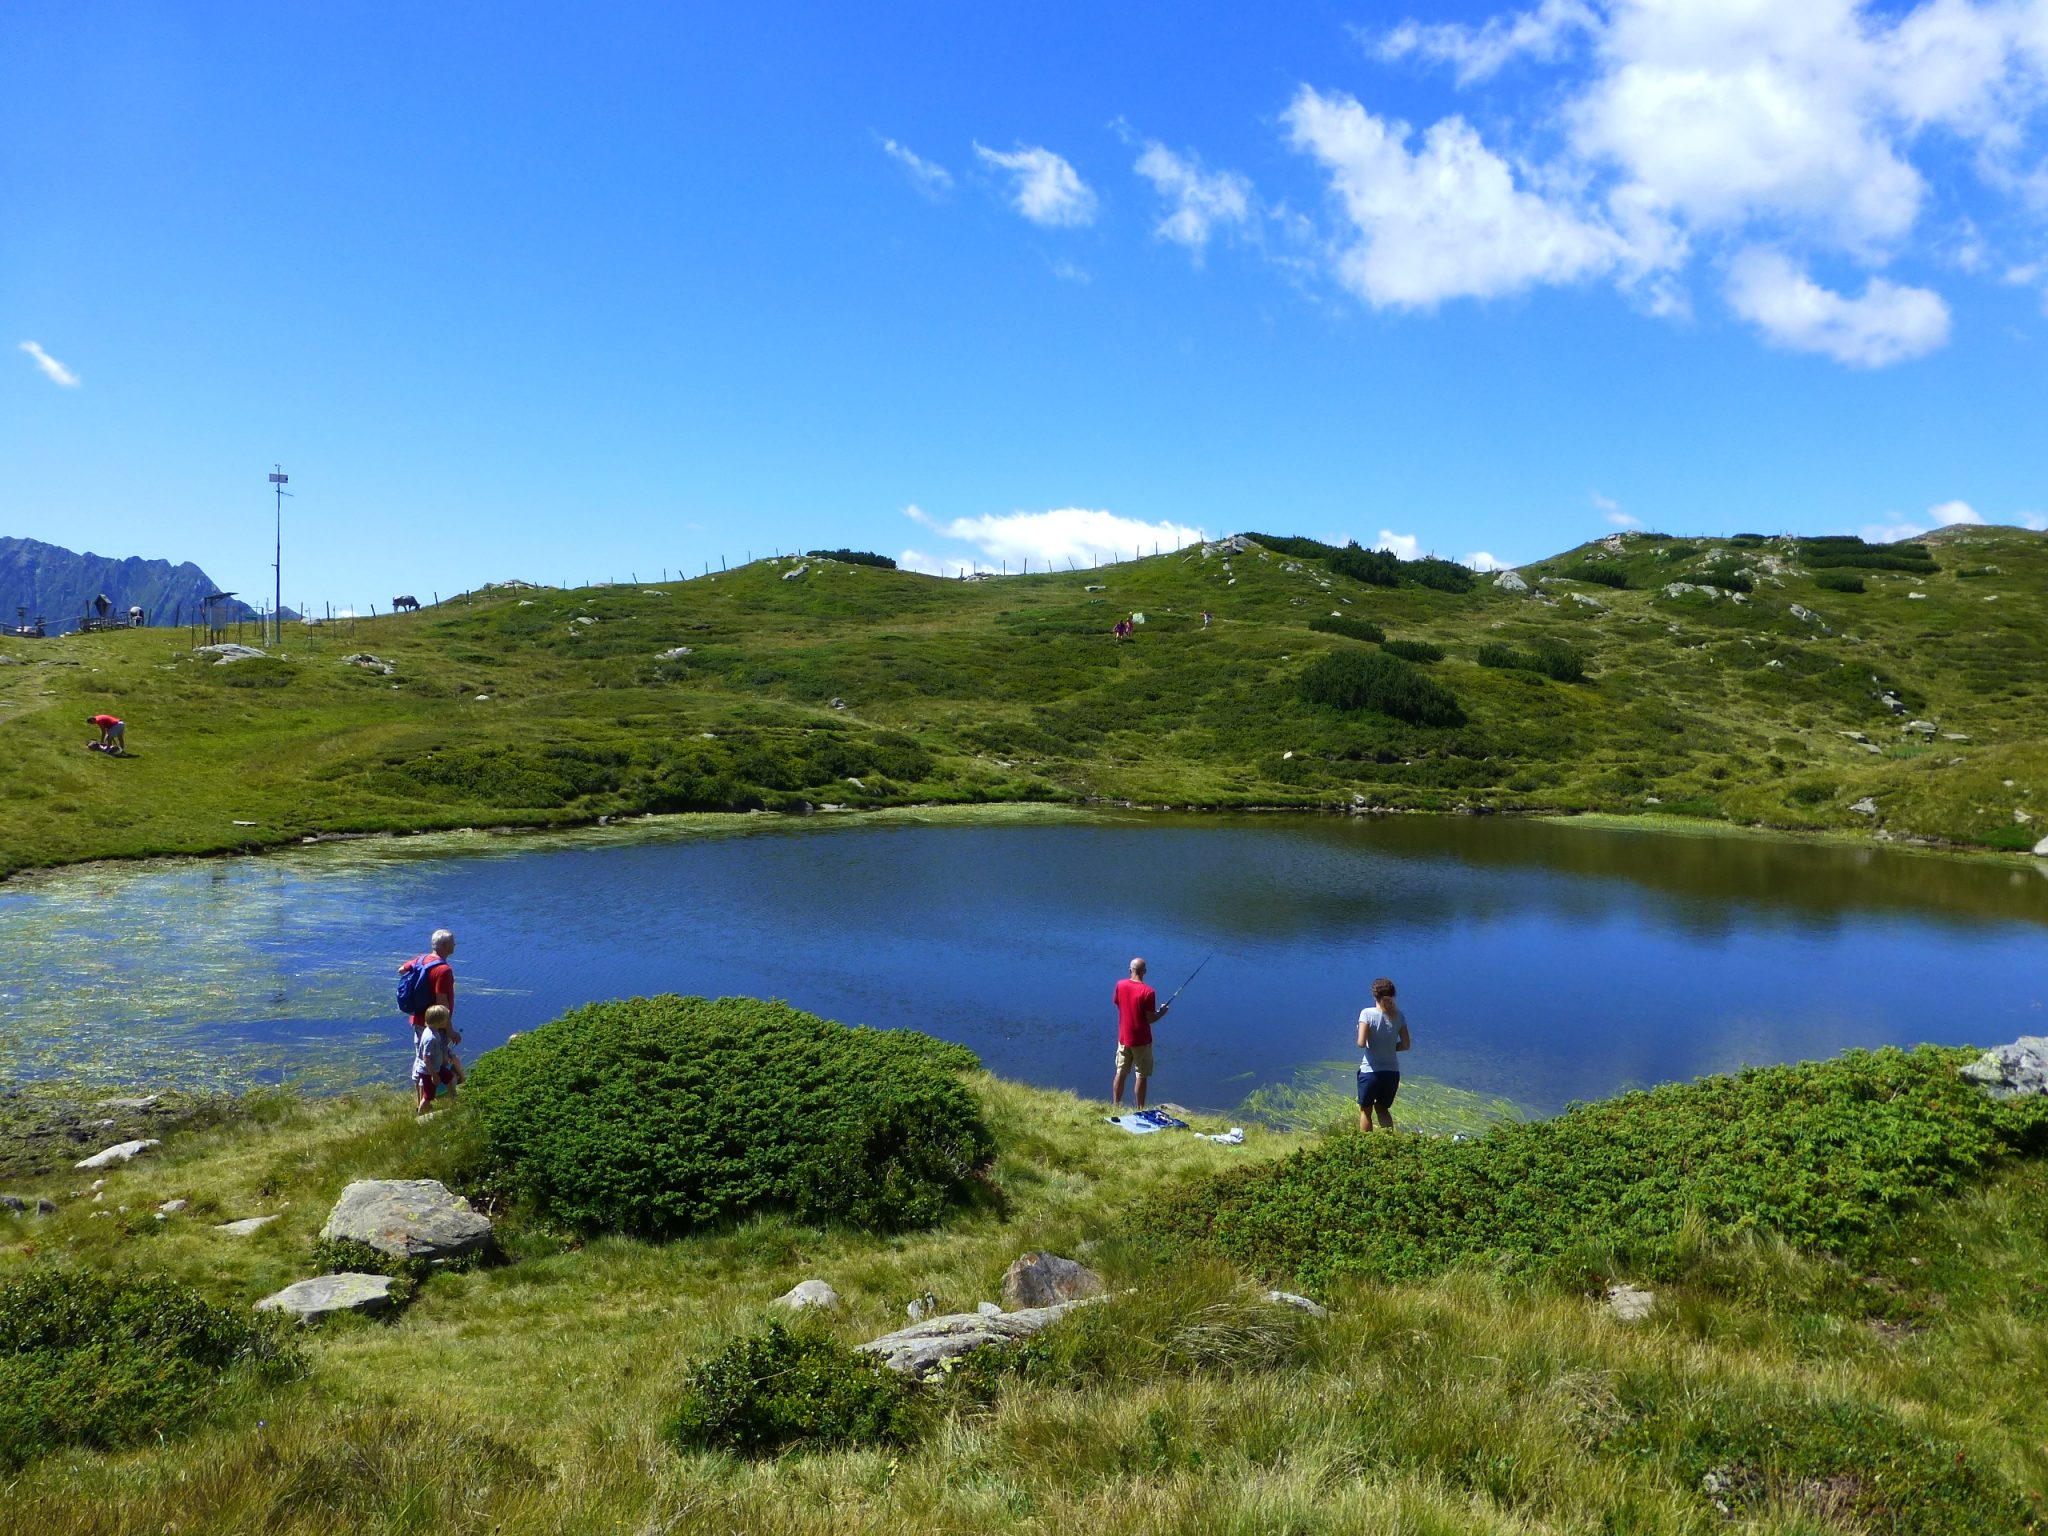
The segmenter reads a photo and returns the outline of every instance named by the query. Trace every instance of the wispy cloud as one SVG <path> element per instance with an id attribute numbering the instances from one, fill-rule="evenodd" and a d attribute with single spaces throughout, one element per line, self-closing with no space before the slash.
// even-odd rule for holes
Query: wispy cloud
<path id="1" fill-rule="evenodd" d="M 1052 275 L 1063 281 L 1086 285 L 1092 281 L 1092 276 L 1086 269 L 1071 261 L 1061 259 L 1051 262 L 1050 269 Z"/>
<path id="2" fill-rule="evenodd" d="M 1011 179 L 1011 201 L 1017 211 L 1032 222 L 1048 227 L 1088 226 L 1095 219 L 1097 197 L 1063 157 L 1040 146 L 1021 146 L 1013 152 L 994 151 L 976 142 L 973 149 L 985 164 L 1008 173 Z"/>
<path id="3" fill-rule="evenodd" d="M 53 357 L 35 340 L 27 340 L 19 343 L 19 349 L 30 356 L 40 371 L 52 382 L 63 388 L 78 388 L 82 382 L 80 377 L 61 362 Z"/>
<path id="4" fill-rule="evenodd" d="M 1184 246 L 1199 258 L 1217 227 L 1246 225 L 1252 214 L 1252 188 L 1248 178 L 1231 171 L 1205 171 L 1195 153 L 1178 154 L 1157 141 L 1149 141 L 1135 163 L 1136 171 L 1150 181 L 1170 209 L 1154 230 L 1159 237 Z"/>
<path id="5" fill-rule="evenodd" d="M 939 537 L 968 548 L 956 554 L 907 549 L 897 559 L 902 567 L 950 576 L 971 564 L 1021 571 L 1027 559 L 1037 568 L 1084 567 L 1177 549 L 1205 538 L 1202 529 L 1168 521 L 1146 522 L 1100 510 L 1069 508 L 940 520 L 912 504 L 904 515 Z"/>
<path id="6" fill-rule="evenodd" d="M 1461 562 L 1476 571 L 1491 572 L 1513 569 L 1509 563 L 1501 560 L 1489 552 L 1481 550 L 1466 554 Z"/>
<path id="7" fill-rule="evenodd" d="M 1618 528 L 1635 529 L 1644 526 L 1639 519 L 1625 512 L 1618 502 L 1593 489 L 1589 496 L 1590 504 L 1602 513 L 1606 520 Z"/>
<path id="8" fill-rule="evenodd" d="M 1978 526 L 1986 525 L 1989 520 L 1965 501 L 1955 499 L 1930 506 L 1924 518 L 1914 520 L 1887 513 L 1889 520 L 1865 525 L 1858 531 L 1861 537 L 1872 543 L 1886 543 L 1917 537 L 1939 528 L 1960 524 Z"/>
<path id="9" fill-rule="evenodd" d="M 953 176 L 943 166 L 923 158 L 894 138 L 882 138 L 881 145 L 883 152 L 896 161 L 916 189 L 929 197 L 937 198 L 950 190 L 953 184 Z"/>
<path id="10" fill-rule="evenodd" d="M 1391 552 L 1401 559 L 1410 560 L 1417 558 L 1420 552 L 1420 541 L 1418 535 L 1397 533 L 1387 529 L 1381 529 L 1373 547 Z"/>

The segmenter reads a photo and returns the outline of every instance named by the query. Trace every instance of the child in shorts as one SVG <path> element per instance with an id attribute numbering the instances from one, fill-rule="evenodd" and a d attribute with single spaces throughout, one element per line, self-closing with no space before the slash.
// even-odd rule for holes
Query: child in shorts
<path id="1" fill-rule="evenodd" d="M 436 1004 L 425 1012 L 425 1025 L 418 1037 L 412 1069 L 412 1078 L 418 1098 L 416 1112 L 423 1113 L 432 1105 L 441 1086 L 451 1086 L 457 1081 L 455 1059 L 449 1040 L 451 1014 L 448 1007 Z"/>

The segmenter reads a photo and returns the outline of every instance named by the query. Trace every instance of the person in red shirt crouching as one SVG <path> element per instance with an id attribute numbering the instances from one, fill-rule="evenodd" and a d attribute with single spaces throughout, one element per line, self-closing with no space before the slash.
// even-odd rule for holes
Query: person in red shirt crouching
<path id="1" fill-rule="evenodd" d="M 1121 1107 L 1127 1078 L 1136 1071 L 1135 1104 L 1140 1110 L 1146 1106 L 1148 1083 L 1154 1071 L 1153 1023 L 1164 1017 L 1169 1008 L 1158 1005 L 1156 990 L 1145 982 L 1147 963 L 1142 957 L 1131 960 L 1128 978 L 1118 981 L 1113 992 L 1119 1020 L 1119 1035 L 1112 1099 L 1114 1105 Z"/>

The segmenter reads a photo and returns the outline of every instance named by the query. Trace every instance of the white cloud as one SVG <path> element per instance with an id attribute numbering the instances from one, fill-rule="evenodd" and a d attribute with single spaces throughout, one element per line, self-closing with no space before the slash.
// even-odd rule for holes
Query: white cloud
<path id="1" fill-rule="evenodd" d="M 1092 276 L 1086 269 L 1073 262 L 1062 259 L 1053 262 L 1050 267 L 1051 274 L 1060 280 L 1080 284 L 1086 284 L 1092 282 Z"/>
<path id="2" fill-rule="evenodd" d="M 1619 503 L 1595 490 L 1590 491 L 1589 499 L 1592 506 L 1603 513 L 1606 520 L 1617 527 L 1627 529 L 1643 527 L 1640 520 L 1622 510 Z"/>
<path id="3" fill-rule="evenodd" d="M 977 155 L 988 165 L 1009 172 L 1012 178 L 1011 197 L 1017 211 L 1032 222 L 1049 227 L 1086 226 L 1094 220 L 1097 197 L 1064 158 L 1042 147 L 1021 146 L 1014 152 L 994 151 L 976 142 L 974 146 Z"/>
<path id="4" fill-rule="evenodd" d="M 78 388 L 82 381 L 79 376 L 45 351 L 37 341 L 29 340 L 19 343 L 19 349 L 30 356 L 39 370 L 52 382 L 63 388 Z"/>
<path id="5" fill-rule="evenodd" d="M 932 556 L 907 550 L 899 565 L 909 556 L 926 563 L 910 567 L 950 574 L 973 561 L 983 567 L 1007 565 L 1012 572 L 1021 571 L 1027 559 L 1039 567 L 1089 566 L 1177 549 L 1206 537 L 1201 529 L 1164 520 L 1150 522 L 1118 516 L 1107 511 L 1073 508 L 938 520 L 912 504 L 904 515 L 941 537 L 970 547 L 972 554 Z"/>
<path id="6" fill-rule="evenodd" d="M 1873 368 L 1924 355 L 1944 345 L 1949 337 L 1950 313 L 1942 297 L 1930 290 L 1903 286 L 1872 276 L 1860 297 L 1850 298 L 1816 284 L 1806 272 L 1781 252 L 1752 247 L 1739 253 L 1729 267 L 1727 297 L 1734 311 L 1757 326 L 1771 342 L 1788 349 L 1819 353 L 1852 366 Z"/>
<path id="7" fill-rule="evenodd" d="M 1499 559 L 1487 551 L 1477 551 L 1466 554 L 1461 562 L 1474 570 L 1484 573 L 1512 569 L 1510 564 Z"/>
<path id="8" fill-rule="evenodd" d="M 2048 516 L 2040 513 L 2024 512 L 2016 515 L 2015 520 L 2020 526 L 2037 531 L 2048 531 Z"/>
<path id="9" fill-rule="evenodd" d="M 1979 183 L 2036 228 L 2048 204 L 2048 0 L 1539 0 L 1473 25 L 1406 22 L 1367 41 L 1378 58 L 1448 64 L 1462 85 L 1486 80 L 1516 59 L 1553 67 L 1552 77 L 1487 133 L 1491 141 L 1542 149 L 1512 169 L 1457 117 L 1431 128 L 1463 156 L 1424 149 L 1412 158 L 1420 193 L 1456 187 L 1455 205 L 1426 219 L 1474 252 L 1514 248 L 1535 231 L 1520 260 L 1475 256 L 1431 287 L 1372 278 L 1359 253 L 1379 240 L 1400 248 L 1398 224 L 1340 252 L 1338 276 L 1375 303 L 1431 301 L 1399 297 L 1420 288 L 1444 297 L 1608 277 L 1651 313 L 1682 317 L 1688 310 L 1683 271 L 1700 250 L 1719 261 L 1751 244 L 1782 250 L 1803 270 L 1819 252 L 1849 258 L 1872 284 L 1854 299 L 1757 267 L 1737 286 L 1753 309 L 1782 316 L 1767 335 L 1866 368 L 1920 355 L 1947 339 L 1947 306 L 1933 293 L 1882 279 L 1883 267 L 1908 251 L 1969 272 L 2009 272 L 2009 281 L 2032 282 L 2034 272 L 1966 216 L 1933 233 L 1920 229 L 1928 208 L 1957 211 L 1948 185 L 1938 201 L 1917 158 L 1923 147 L 1974 168 Z M 1305 90 L 1286 119 L 1296 146 L 1307 147 L 1303 128 Z M 1350 171 L 1350 182 L 1399 185 L 1385 168 Z M 1344 174 L 1337 176 L 1356 225 L 1371 229 Z M 2005 230 L 2015 221 L 1986 218 L 1984 228 Z M 1458 163 L 1485 169 L 1460 178 Z M 1346 160 L 1367 163 L 1356 144 Z"/>
<path id="10" fill-rule="evenodd" d="M 1399 559 L 1410 560 L 1417 558 L 1420 552 L 1420 541 L 1418 536 L 1410 534 L 1401 534 L 1382 528 L 1372 548 L 1393 552 Z"/>
<path id="11" fill-rule="evenodd" d="M 1367 38 L 1369 48 L 1379 57 L 1390 62 L 1411 55 L 1454 66 L 1459 85 L 1486 80 L 1512 60 L 1523 55 L 1546 61 L 1557 58 L 1575 34 L 1597 32 L 1600 18 L 1584 0 L 1543 0 L 1535 10 L 1490 19 L 1481 26 L 1404 22 L 1376 41 Z"/>
<path id="12" fill-rule="evenodd" d="M 1923 520 L 1910 520 L 1887 513 L 1891 521 L 1864 525 L 1858 534 L 1868 542 L 1885 543 L 1918 537 L 1939 528 L 1960 524 L 1976 526 L 1986 526 L 1989 520 L 1965 501 L 1955 499 L 1930 506 Z"/>
<path id="13" fill-rule="evenodd" d="M 1987 519 L 1964 501 L 1958 499 L 1937 504 L 1929 508 L 1928 515 L 1934 527 L 1940 527 L 1958 524 L 1986 525 Z"/>
<path id="14" fill-rule="evenodd" d="M 1340 281 L 1376 307 L 1431 307 L 1448 298 L 1506 295 L 1540 283 L 1565 283 L 1614 269 L 1626 255 L 1621 238 L 1564 207 L 1519 187 L 1508 163 L 1489 151 L 1462 117 L 1446 118 L 1428 128 L 1416 153 L 1408 152 L 1409 125 L 1376 118 L 1347 94 L 1327 96 L 1303 86 L 1284 115 L 1294 147 L 1313 155 L 1327 170 L 1356 237 L 1335 259 Z"/>
<path id="15" fill-rule="evenodd" d="M 954 178 L 943 166 L 923 158 L 893 138 L 884 138 L 881 142 L 882 150 L 896 161 L 916 188 L 928 196 L 937 197 L 950 190 Z"/>
<path id="16" fill-rule="evenodd" d="M 1248 178 L 1231 171 L 1204 172 L 1198 157 L 1191 153 L 1183 158 L 1157 141 L 1148 142 L 1135 164 L 1136 171 L 1149 180 L 1171 208 L 1154 233 L 1200 254 L 1216 226 L 1243 226 L 1251 218 L 1252 190 Z"/>

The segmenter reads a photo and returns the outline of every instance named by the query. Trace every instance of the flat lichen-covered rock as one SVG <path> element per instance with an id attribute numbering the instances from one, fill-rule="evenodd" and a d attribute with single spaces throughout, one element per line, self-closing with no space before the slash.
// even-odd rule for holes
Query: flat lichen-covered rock
<path id="1" fill-rule="evenodd" d="M 1013 1262 L 1003 1277 L 1001 1291 L 1005 1305 L 1010 1308 L 1039 1308 L 1101 1293 L 1104 1288 L 1102 1279 L 1096 1272 L 1074 1260 L 1050 1253 L 1026 1252 Z"/>
<path id="2" fill-rule="evenodd" d="M 393 1304 L 391 1293 L 393 1278 L 383 1275 L 346 1272 L 321 1276 L 298 1282 L 256 1303 L 257 1311 L 286 1311 L 307 1324 L 341 1312 L 373 1313 L 386 1310 Z"/>
<path id="3" fill-rule="evenodd" d="M 347 1186 L 320 1234 L 324 1240 L 360 1242 L 396 1258 L 440 1262 L 476 1253 L 489 1243 L 492 1232 L 490 1221 L 436 1180 L 365 1180 Z"/>
<path id="4" fill-rule="evenodd" d="M 1086 1297 L 1041 1307 L 990 1315 L 979 1313 L 950 1314 L 929 1318 L 855 1347 L 860 1352 L 878 1356 L 891 1369 L 921 1380 L 949 1361 L 980 1347 L 1015 1343 L 1033 1335 L 1074 1308 L 1102 1298 Z"/>

